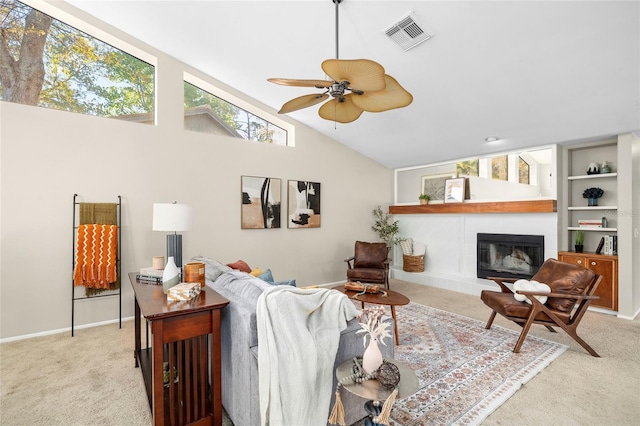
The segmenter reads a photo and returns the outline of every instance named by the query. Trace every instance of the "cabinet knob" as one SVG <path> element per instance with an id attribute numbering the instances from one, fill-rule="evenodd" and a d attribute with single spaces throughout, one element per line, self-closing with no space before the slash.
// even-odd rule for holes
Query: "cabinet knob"
<path id="1" fill-rule="evenodd" d="M 592 266 L 595 266 L 596 264 L 595 260 L 594 262 L 593 260 L 591 263 Z"/>
<path id="2" fill-rule="evenodd" d="M 578 264 L 582 264 L 582 260 L 578 260 L 577 263 Z"/>

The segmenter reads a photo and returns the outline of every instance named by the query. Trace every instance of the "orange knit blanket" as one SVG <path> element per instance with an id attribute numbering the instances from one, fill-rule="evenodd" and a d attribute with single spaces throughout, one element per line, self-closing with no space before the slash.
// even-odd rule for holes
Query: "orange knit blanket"
<path id="1" fill-rule="evenodd" d="M 76 247 L 76 263 L 73 276 L 75 286 L 83 286 L 97 288 L 109 288 L 109 284 L 117 280 L 117 226 L 113 225 L 104 225 L 90 224 L 88 225 L 80 225 L 78 229 Z"/>

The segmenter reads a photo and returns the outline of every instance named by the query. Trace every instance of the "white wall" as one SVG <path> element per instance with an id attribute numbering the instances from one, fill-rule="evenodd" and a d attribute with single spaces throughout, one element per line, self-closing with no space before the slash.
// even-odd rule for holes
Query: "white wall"
<path id="1" fill-rule="evenodd" d="M 370 228 L 373 218 L 370 211 L 377 205 L 386 206 L 392 198 L 392 171 L 304 126 L 296 125 L 296 148 L 275 146 L 185 131 L 182 127 L 182 78 L 185 71 L 213 84 L 218 82 L 132 39 L 126 39 L 128 43 L 146 50 L 157 58 L 158 126 L 152 126 L 15 104 L 0 102 L 1 201 L 0 216 L 0 335 L 2 339 L 69 328 L 71 324 L 71 288 L 73 244 L 72 223 L 73 194 L 77 193 L 82 202 L 114 202 L 122 195 L 122 269 L 124 273 L 151 265 L 152 255 L 165 255 L 165 234 L 151 231 L 152 203 L 176 201 L 193 206 L 195 218 L 194 228 L 183 234 L 184 261 L 198 254 L 212 257 L 226 263 L 243 258 L 251 267 L 271 268 L 276 279 L 296 279 L 301 286 L 345 280 L 346 266 L 342 260 L 352 254 L 354 240 L 377 240 Z M 282 178 L 283 200 L 288 179 L 320 182 L 322 186 L 321 227 L 314 229 L 240 230 L 240 181 L 242 175 Z M 117 297 L 76 302 L 76 326 L 115 319 L 118 315 Z M 123 275 L 123 317 L 133 315 L 133 296 L 127 276 Z M 250 98 L 224 85 L 223 89 L 251 103 Z"/>
<path id="2" fill-rule="evenodd" d="M 397 246 L 395 250 L 395 261 L 393 267 L 393 277 L 441 288 L 477 295 L 484 289 L 496 290 L 495 284 L 488 280 L 477 278 L 476 265 L 477 252 L 476 254 L 477 233 L 494 233 L 543 235 L 545 240 L 544 259 L 557 256 L 557 213 L 529 214 L 417 214 L 395 215 L 403 237 L 410 238 L 427 246 L 426 253 L 425 271 L 421 273 L 411 273 L 402 271 L 402 250 Z"/>

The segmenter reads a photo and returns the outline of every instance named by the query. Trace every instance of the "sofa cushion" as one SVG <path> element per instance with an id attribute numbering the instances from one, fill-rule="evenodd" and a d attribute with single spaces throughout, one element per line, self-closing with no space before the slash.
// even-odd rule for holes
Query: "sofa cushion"
<path id="1" fill-rule="evenodd" d="M 270 269 L 266 269 L 268 270 L 262 271 L 264 272 L 257 277 L 264 281 L 272 284 L 274 283 L 274 279 L 272 273 Z"/>
<path id="2" fill-rule="evenodd" d="M 242 260 L 235 261 L 237 262 L 227 264 L 227 266 L 233 269 L 248 273 L 251 273 L 252 270 L 246 262 Z"/>

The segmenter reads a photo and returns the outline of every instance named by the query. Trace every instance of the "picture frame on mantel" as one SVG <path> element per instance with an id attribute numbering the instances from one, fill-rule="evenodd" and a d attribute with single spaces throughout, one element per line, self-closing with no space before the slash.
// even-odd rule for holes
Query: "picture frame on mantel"
<path id="1" fill-rule="evenodd" d="M 421 177 L 421 183 L 420 194 L 425 194 L 429 196 L 429 202 L 432 204 L 444 203 L 445 184 L 446 180 L 457 177 L 455 173 L 444 173 L 440 174 L 426 175 Z"/>
<path id="2" fill-rule="evenodd" d="M 444 203 L 462 203 L 467 197 L 467 182 L 465 177 L 458 178 L 454 178 L 446 179 L 444 189 Z"/>

